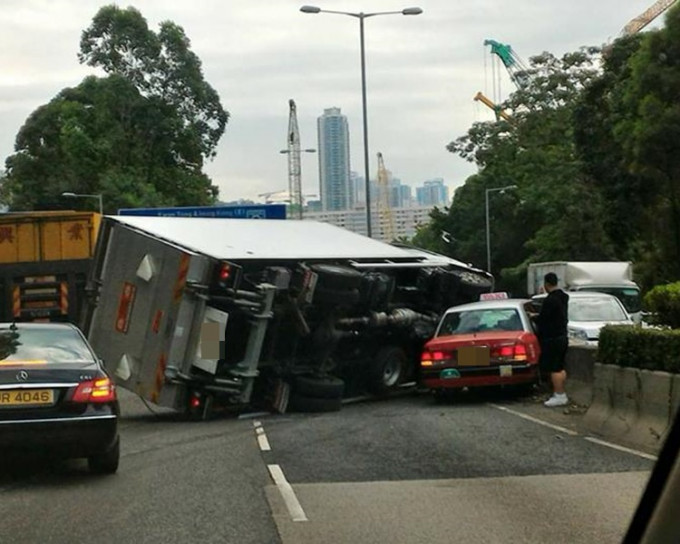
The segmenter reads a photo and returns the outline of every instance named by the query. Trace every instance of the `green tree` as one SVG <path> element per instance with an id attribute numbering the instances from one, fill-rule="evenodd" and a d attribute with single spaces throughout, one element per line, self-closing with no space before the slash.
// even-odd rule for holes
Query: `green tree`
<path id="1" fill-rule="evenodd" d="M 204 205 L 216 202 L 217 189 L 202 171 L 204 160 L 214 156 L 216 145 L 225 128 L 228 116 L 220 104 L 217 94 L 203 78 L 199 59 L 189 50 L 189 42 L 180 27 L 168 22 L 162 24 L 158 35 L 149 30 L 141 14 L 133 8 L 121 10 L 113 5 L 101 9 L 90 28 L 83 33 L 80 57 L 82 61 L 102 68 L 110 74 L 102 79 L 90 75 L 76 87 L 63 89 L 52 101 L 34 110 L 16 136 L 14 154 L 7 158 L 0 198 L 14 209 L 46 209 L 63 208 L 64 202 L 60 196 L 63 191 L 103 194 L 106 211 L 113 211 L 121 207 L 165 205 Z M 87 203 L 76 201 L 68 205 L 86 207 Z"/>
<path id="2" fill-rule="evenodd" d="M 489 208 L 492 253 L 491 270 L 497 274 L 501 270 L 500 285 L 507 284 L 516 292 L 523 291 L 522 271 L 528 261 L 556 259 L 598 259 L 612 256 L 612 246 L 600 220 L 605 208 L 599 193 L 583 173 L 582 162 L 577 155 L 573 135 L 573 117 L 576 101 L 582 91 L 596 75 L 597 50 L 589 49 L 566 55 L 560 59 L 546 53 L 531 59 L 530 82 L 527 88 L 513 94 L 503 107 L 514 111 L 510 122 L 476 123 L 466 134 L 447 145 L 448 150 L 476 164 L 479 172 L 469 178 L 456 192 L 445 225 L 436 227 L 449 231 L 458 242 L 455 247 L 456 257 L 480 265 L 485 262 L 485 198 L 487 189 L 513 185 L 517 188 L 502 195 L 491 191 Z"/>
<path id="3" fill-rule="evenodd" d="M 665 28 L 645 34 L 638 49 L 629 59 L 630 76 L 622 82 L 615 97 L 617 110 L 620 114 L 613 129 L 614 136 L 622 148 L 623 162 L 628 170 L 640 179 L 646 195 L 645 206 L 647 224 L 640 251 L 648 260 L 647 272 L 652 283 L 677 280 L 680 276 L 680 103 L 677 96 L 680 91 L 680 5 L 667 12 Z"/>

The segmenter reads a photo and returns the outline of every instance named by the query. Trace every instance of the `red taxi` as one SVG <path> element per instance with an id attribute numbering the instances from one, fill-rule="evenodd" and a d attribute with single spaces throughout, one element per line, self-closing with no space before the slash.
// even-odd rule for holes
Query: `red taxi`
<path id="1" fill-rule="evenodd" d="M 532 301 L 524 299 L 498 299 L 477 302 L 453 307 L 447 310 L 443 316 L 433 338 L 424 345 L 420 366 L 422 383 L 432 391 L 437 392 L 468 387 L 531 384 L 537 382 L 539 375 L 538 366 L 540 347 L 529 314 L 532 309 Z"/>

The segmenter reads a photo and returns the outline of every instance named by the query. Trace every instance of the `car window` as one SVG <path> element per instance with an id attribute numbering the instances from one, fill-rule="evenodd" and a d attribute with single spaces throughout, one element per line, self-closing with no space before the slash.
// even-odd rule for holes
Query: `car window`
<path id="1" fill-rule="evenodd" d="M 0 330 L 0 361 L 40 360 L 48 363 L 77 363 L 94 361 L 93 354 L 76 330 L 65 328 L 23 328 L 19 327 L 15 330 L 7 329 Z"/>
<path id="2" fill-rule="evenodd" d="M 620 287 L 622 288 L 608 287 L 596 287 L 592 288 L 583 288 L 582 291 L 595 291 L 613 295 L 619 299 L 629 313 L 639 312 L 641 309 L 641 298 L 639 290 L 634 288 L 628 288 Z"/>
<path id="3" fill-rule="evenodd" d="M 624 321 L 628 319 L 626 314 L 616 300 L 600 298 L 583 298 L 571 297 L 569 301 L 568 312 L 570 321 Z"/>
<path id="4" fill-rule="evenodd" d="M 444 317 L 438 332 L 436 336 L 442 336 L 487 331 L 519 331 L 523 330 L 522 320 L 516 308 L 495 308 L 493 309 L 484 309 L 457 311 L 447 313 Z"/>

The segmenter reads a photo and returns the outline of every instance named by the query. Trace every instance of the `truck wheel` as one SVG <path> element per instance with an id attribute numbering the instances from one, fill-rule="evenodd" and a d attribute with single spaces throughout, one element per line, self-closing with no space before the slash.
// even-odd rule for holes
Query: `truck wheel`
<path id="1" fill-rule="evenodd" d="M 294 388 L 295 394 L 316 398 L 325 399 L 333 399 L 342 398 L 344 391 L 344 381 L 338 378 L 331 376 L 315 377 L 317 376 L 296 376 L 294 383 Z"/>
<path id="2" fill-rule="evenodd" d="M 341 291 L 353 290 L 359 287 L 362 280 L 362 274 L 355 269 L 344 266 L 327 264 L 310 265 L 310 269 L 318 275 L 318 281 L 319 285 L 327 289 L 331 289 Z"/>
<path id="3" fill-rule="evenodd" d="M 120 438 L 118 437 L 112 447 L 107 451 L 101 454 L 88 457 L 88 465 L 89 469 L 92 473 L 103 474 L 114 474 L 117 470 L 119 465 L 120 449 Z"/>
<path id="4" fill-rule="evenodd" d="M 335 412 L 340 410 L 342 405 L 341 399 L 340 397 L 332 399 L 326 398 L 318 398 L 294 394 L 290 396 L 288 407 L 290 411 L 306 413 L 325 412 Z"/>
<path id="5" fill-rule="evenodd" d="M 347 306 L 352 306 L 358 303 L 360 299 L 360 294 L 357 289 L 347 290 L 338 290 L 317 286 L 314 293 L 313 302 L 320 304 L 338 305 Z"/>
<path id="6" fill-rule="evenodd" d="M 385 393 L 398 387 L 404 376 L 407 364 L 407 358 L 406 354 L 402 348 L 395 346 L 390 346 L 380 349 L 370 367 L 370 380 L 369 385 L 372 391 L 376 393 Z"/>

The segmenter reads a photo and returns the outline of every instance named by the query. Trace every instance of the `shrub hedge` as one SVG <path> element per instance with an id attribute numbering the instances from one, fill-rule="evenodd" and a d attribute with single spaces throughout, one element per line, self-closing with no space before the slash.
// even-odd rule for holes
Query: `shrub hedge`
<path id="1" fill-rule="evenodd" d="M 607 325 L 600 332 L 598 351 L 598 361 L 601 363 L 652 370 L 659 370 L 674 373 L 680 373 L 680 330 L 649 328 L 644 328 L 637 326 L 615 326 Z"/>
<path id="2" fill-rule="evenodd" d="M 680 328 L 680 282 L 677 282 L 668 284 L 656 286 L 645 295 L 644 299 L 645 307 L 652 314 L 650 316 L 655 324 L 668 326 L 672 328 Z"/>

